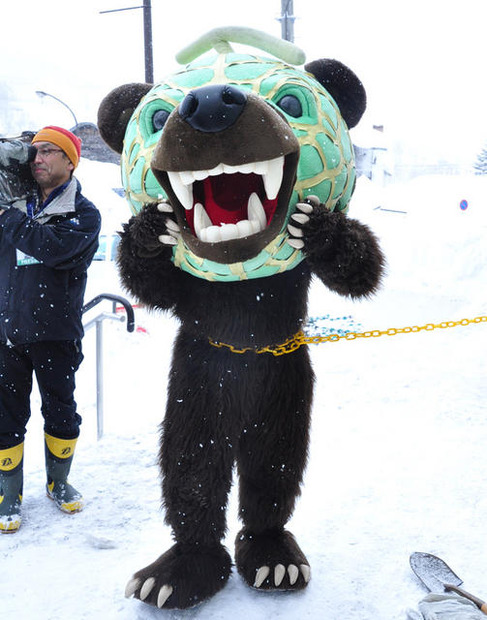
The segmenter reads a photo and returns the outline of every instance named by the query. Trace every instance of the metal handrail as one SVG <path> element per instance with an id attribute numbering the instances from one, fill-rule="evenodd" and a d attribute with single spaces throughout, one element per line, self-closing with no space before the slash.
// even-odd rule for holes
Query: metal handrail
<path id="1" fill-rule="evenodd" d="M 124 316 L 116 314 L 116 308 L 117 304 L 121 304 L 125 308 L 127 319 L 127 332 L 133 332 L 135 327 L 134 309 L 128 300 L 118 295 L 108 294 L 104 293 L 97 296 L 82 307 L 82 314 L 90 310 L 102 301 L 108 300 L 113 302 L 113 306 L 112 313 L 102 312 L 93 319 L 84 324 L 85 331 L 96 325 L 96 383 L 97 405 L 97 439 L 100 440 L 103 435 L 104 404 L 103 401 L 103 331 L 102 326 L 104 320 L 108 319 L 122 321 L 126 320 Z"/>
<path id="2" fill-rule="evenodd" d="M 113 302 L 114 306 L 114 313 L 115 311 L 115 307 L 117 303 L 121 304 L 125 309 L 127 316 L 127 332 L 133 332 L 135 327 L 134 311 L 132 306 L 129 301 L 122 297 L 114 294 L 103 293 L 99 295 L 94 298 L 89 302 L 82 307 L 82 314 L 83 314 L 91 309 L 99 303 L 104 300 L 109 300 Z"/>

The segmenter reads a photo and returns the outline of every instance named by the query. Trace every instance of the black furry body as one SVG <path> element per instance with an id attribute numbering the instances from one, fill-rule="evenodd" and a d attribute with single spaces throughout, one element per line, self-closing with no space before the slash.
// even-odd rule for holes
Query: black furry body
<path id="1" fill-rule="evenodd" d="M 156 605 L 157 592 L 167 583 L 174 587 L 165 607 L 186 608 L 198 603 L 222 588 L 230 572 L 231 562 L 228 552 L 220 545 L 226 529 L 225 509 L 235 463 L 239 479 L 240 517 L 244 526 L 236 541 L 236 565 L 241 575 L 252 586 L 261 566 L 307 566 L 307 560 L 290 533 L 284 530 L 298 497 L 307 459 L 314 376 L 306 346 L 283 356 L 250 352 L 240 354 L 210 345 L 209 338 L 241 348 L 280 344 L 298 332 L 306 318 L 308 287 L 314 273 L 333 291 L 353 297 L 370 294 L 378 287 L 384 260 L 375 238 L 366 226 L 339 213 L 329 213 L 319 205 L 302 228 L 306 259 L 293 270 L 268 278 L 226 283 L 209 282 L 176 269 L 170 259 L 172 251 L 157 240 L 164 233 L 167 216 L 152 205 L 130 220 L 122 234 L 119 265 L 124 286 L 149 307 L 171 311 L 182 323 L 175 341 L 169 381 L 166 415 L 162 424 L 160 460 L 166 520 L 173 530 L 176 546 L 134 576 L 142 582 L 153 577 L 156 585 L 145 601 Z M 307 584 L 302 573 L 294 582 L 287 573 L 279 589 L 300 589 Z M 261 589 L 274 589 L 272 574 L 262 582 Z"/>

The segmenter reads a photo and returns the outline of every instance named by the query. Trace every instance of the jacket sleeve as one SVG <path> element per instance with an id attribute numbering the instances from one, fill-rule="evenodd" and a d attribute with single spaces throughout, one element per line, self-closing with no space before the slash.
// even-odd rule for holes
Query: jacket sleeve
<path id="1" fill-rule="evenodd" d="M 8 243 L 27 255 L 32 257 L 49 267 L 60 269 L 71 269 L 83 265 L 92 258 L 98 245 L 98 235 L 101 224 L 101 218 L 97 209 L 84 199 L 71 218 L 67 218 L 55 223 L 47 223 L 41 224 L 29 218 L 18 209 L 10 209 L 0 216 L 0 226 L 2 243 Z"/>

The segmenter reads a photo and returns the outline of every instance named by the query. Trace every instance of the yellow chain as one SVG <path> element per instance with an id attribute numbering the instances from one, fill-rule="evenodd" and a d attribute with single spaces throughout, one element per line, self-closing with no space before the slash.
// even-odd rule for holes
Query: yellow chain
<path id="1" fill-rule="evenodd" d="M 252 352 L 256 354 L 266 353 L 270 353 L 277 356 L 293 352 L 303 345 L 308 344 L 317 344 L 329 342 L 336 342 L 340 340 L 354 340 L 360 338 L 380 337 L 385 335 L 390 336 L 401 334 L 417 333 L 423 331 L 432 331 L 436 329 L 443 329 L 487 322 L 487 316 L 481 316 L 471 319 L 463 319 L 456 321 L 446 321 L 436 324 L 431 323 L 421 326 L 415 326 L 399 328 L 390 328 L 386 330 L 376 330 L 361 332 L 349 332 L 343 335 L 336 334 L 332 334 L 325 336 L 307 336 L 301 331 L 297 333 L 283 343 L 278 345 L 271 345 L 258 348 L 247 347 L 241 348 L 237 348 L 230 344 L 215 341 L 209 339 L 211 345 L 218 348 L 226 347 L 234 353 L 241 354 L 248 352 Z"/>

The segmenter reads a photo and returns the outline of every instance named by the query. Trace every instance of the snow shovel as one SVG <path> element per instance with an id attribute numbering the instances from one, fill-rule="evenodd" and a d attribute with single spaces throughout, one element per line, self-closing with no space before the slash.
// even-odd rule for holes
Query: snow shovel
<path id="1" fill-rule="evenodd" d="M 483 613 L 487 615 L 487 603 L 459 587 L 464 583 L 449 567 L 443 560 L 429 553 L 415 552 L 410 555 L 410 564 L 413 571 L 426 587 L 432 592 L 440 593 L 443 592 L 454 592 L 463 597 L 473 602 Z"/>

